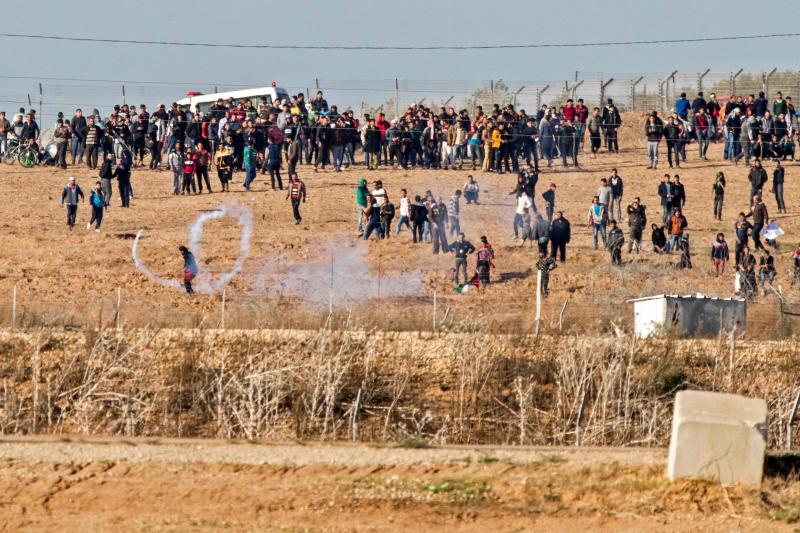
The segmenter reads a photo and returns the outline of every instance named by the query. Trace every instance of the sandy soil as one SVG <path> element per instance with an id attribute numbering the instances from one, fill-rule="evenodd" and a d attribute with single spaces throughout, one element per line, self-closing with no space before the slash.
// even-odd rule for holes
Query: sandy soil
<path id="1" fill-rule="evenodd" d="M 171 173 L 136 169 L 132 180 L 135 194 L 131 209 L 120 209 L 116 190 L 101 233 L 85 231 L 90 208 L 81 204 L 78 227 L 70 233 L 65 226 L 65 211 L 57 204 L 67 176 L 73 173 L 87 192 L 97 176 L 82 167 L 62 171 L 50 168 L 0 167 L 0 185 L 9 197 L 0 220 L 0 303 L 4 321 L 8 320 L 12 286 L 18 286 L 19 320 L 97 325 L 114 319 L 117 286 L 122 288 L 123 322 L 132 325 L 154 323 L 167 326 L 216 325 L 220 319 L 221 295 L 190 297 L 151 282 L 137 271 L 131 259 L 132 235 L 145 227 L 140 255 L 155 273 L 177 279 L 182 265 L 176 246 L 187 241 L 187 227 L 199 214 L 229 200 L 242 202 L 253 210 L 255 223 L 252 249 L 242 271 L 227 289 L 227 326 L 314 327 L 327 317 L 327 304 L 315 305 L 285 292 L 282 283 L 293 269 L 295 277 L 328 277 L 326 266 L 310 273 L 296 270 L 297 265 L 317 262 L 326 265 L 355 240 L 354 189 L 364 170 L 314 172 L 310 166 L 298 167 L 310 190 L 302 224 L 295 227 L 285 193 L 268 191 L 262 175 L 251 194 L 242 191 L 243 174 L 237 174 L 231 193 L 184 197 L 171 195 Z M 692 145 L 688 164 L 678 170 L 689 194 L 686 211 L 695 254 L 695 270 L 681 273 L 672 268 L 678 257 L 658 257 L 648 252 L 634 259 L 626 254 L 624 268 L 611 268 L 607 252 L 592 250 L 590 231 L 585 224 L 588 205 L 601 180 L 616 166 L 625 183 L 625 201 L 640 195 L 652 221 L 661 217 L 656 185 L 666 168 L 646 170 L 646 153 L 637 146 L 617 155 L 601 154 L 597 160 L 582 157 L 582 171 L 553 169 L 542 172 L 537 197 L 551 180 L 557 184 L 557 205 L 573 223 L 574 239 L 568 250 L 568 263 L 554 272 L 544 312 L 545 326 L 555 326 L 564 301 L 570 301 L 565 313 L 565 328 L 590 332 L 607 329 L 609 319 L 629 325 L 631 312 L 624 299 L 662 292 L 702 292 L 723 297 L 732 295 L 732 274 L 715 280 L 707 254 L 715 232 L 724 231 L 732 245 L 734 216 L 748 204 L 747 168 L 721 163 L 721 145 L 711 145 L 708 162 L 698 161 Z M 516 330 L 530 328 L 535 280 L 535 252 L 512 240 L 513 199 L 509 194 L 516 176 L 474 172 L 482 189 L 481 206 L 463 206 L 462 226 L 473 243 L 485 233 L 497 250 L 495 285 L 486 294 L 456 295 L 448 278 L 452 257 L 431 255 L 431 244 L 413 246 L 408 231 L 387 241 L 370 243 L 365 257 L 374 279 L 355 279 L 348 265 L 334 274 L 334 285 L 365 296 L 365 301 L 347 306 L 361 319 L 383 328 L 417 329 L 430 327 L 433 290 L 438 294 L 438 321 L 482 320 L 499 329 Z M 468 171 L 383 170 L 365 173 L 369 180 L 380 178 L 395 201 L 403 187 L 412 195 L 429 189 L 446 198 L 465 183 Z M 207 223 L 202 254 L 216 273 L 232 263 L 238 252 L 239 229 L 231 219 Z M 799 189 L 796 165 L 787 162 L 786 193 L 790 214 L 777 217 L 787 233 L 778 261 L 779 283 L 787 290 L 786 276 L 800 223 L 794 213 Z M 770 336 L 776 331 L 775 300 L 763 298 L 749 313 L 751 335 Z M 716 170 L 725 170 L 729 182 L 724 222 L 713 221 L 711 184 Z M 403 283 L 420 271 L 424 288 L 405 291 Z M 633 124 L 622 146 L 642 143 Z M 366 301 L 367 296 L 389 295 L 393 298 Z M 767 205 L 774 211 L 776 201 L 768 194 Z M 773 163 L 765 165 L 771 175 Z"/>
<path id="2" fill-rule="evenodd" d="M 782 493 L 766 480 L 761 490 L 733 487 L 726 489 L 697 480 L 670 484 L 663 478 L 665 450 L 454 447 L 431 449 L 374 448 L 357 445 L 266 445 L 253 442 L 60 439 L 1 440 L 0 445 L 0 503 L 3 531 L 61 530 L 159 531 L 390 531 L 554 531 L 791 531 L 784 517 L 768 510 Z"/>

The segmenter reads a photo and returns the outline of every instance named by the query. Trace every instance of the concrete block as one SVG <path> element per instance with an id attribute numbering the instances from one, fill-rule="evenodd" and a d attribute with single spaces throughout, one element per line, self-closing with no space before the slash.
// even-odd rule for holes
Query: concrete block
<path id="1" fill-rule="evenodd" d="M 724 484 L 760 484 L 762 477 L 766 445 L 767 405 L 765 400 L 748 398 L 737 395 L 698 391 L 680 391 L 676 396 L 669 452 L 668 475 L 671 480 L 687 477 L 699 477 L 718 481 Z"/>

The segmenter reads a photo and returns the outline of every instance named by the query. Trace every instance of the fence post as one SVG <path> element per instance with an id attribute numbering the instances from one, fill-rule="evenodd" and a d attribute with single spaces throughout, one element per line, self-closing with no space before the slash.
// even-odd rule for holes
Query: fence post
<path id="1" fill-rule="evenodd" d="M 220 327 L 221 329 L 225 329 L 225 324 L 226 302 L 226 291 L 227 290 L 223 289 L 221 307 L 221 314 Z"/>
<path id="2" fill-rule="evenodd" d="M 437 295 L 436 291 L 433 291 L 433 307 L 432 326 L 432 330 L 435 334 L 436 330 L 436 326 L 437 304 Z"/>
<path id="3" fill-rule="evenodd" d="M 787 450 L 791 451 L 793 443 L 792 426 L 795 420 L 796 415 L 798 408 L 800 404 L 800 390 L 796 396 L 791 409 L 790 412 L 786 427 L 787 437 Z"/>
<path id="4" fill-rule="evenodd" d="M 494 103 L 495 98 L 494 89 L 494 80 L 490 80 L 491 101 L 491 102 L 489 107 L 493 106 L 495 102 Z"/>
<path id="5" fill-rule="evenodd" d="M 119 286 L 117 289 L 116 313 L 116 329 L 119 331 L 121 322 L 121 289 Z"/>
<path id="6" fill-rule="evenodd" d="M 636 87 L 645 77 L 641 76 L 637 79 L 631 81 L 630 95 L 631 97 L 631 111 L 635 111 Z"/>
<path id="7" fill-rule="evenodd" d="M 523 85 L 514 93 L 513 98 L 513 104 L 516 109 L 517 106 L 517 98 L 518 96 L 525 87 L 525 85 Z"/>
<path id="8" fill-rule="evenodd" d="M 580 80 L 573 84 L 570 90 L 571 92 L 571 98 L 574 100 L 576 96 L 576 91 L 584 82 L 584 80 Z"/>
<path id="9" fill-rule="evenodd" d="M 122 90 L 123 104 L 126 104 L 126 92 L 125 87 L 126 86 L 122 85 Z"/>
<path id="10" fill-rule="evenodd" d="M 777 70 L 777 68 L 773 68 L 773 69 L 764 75 L 763 90 L 767 99 L 769 99 L 769 81 L 773 75 L 774 75 Z"/>
<path id="11" fill-rule="evenodd" d="M 319 79 L 317 78 L 315 78 L 315 82 L 316 90 L 318 91 L 320 88 Z"/>
<path id="12" fill-rule="evenodd" d="M 12 317 L 11 328 L 15 330 L 16 318 L 16 314 L 17 292 L 17 287 L 18 286 L 14 285 L 12 291 Z"/>
<path id="13" fill-rule="evenodd" d="M 395 82 L 395 118 L 399 120 L 399 81 L 396 77 Z"/>
<path id="14" fill-rule="evenodd" d="M 537 91 L 536 97 L 537 107 L 536 111 L 538 112 L 538 111 L 541 107 L 541 98 L 544 93 L 545 92 L 549 89 L 550 85 L 548 84 L 542 88 L 538 90 Z"/>
<path id="15" fill-rule="evenodd" d="M 540 332 L 541 312 L 541 296 L 542 274 L 541 270 L 537 270 L 536 292 L 535 305 L 535 334 L 537 338 Z"/>
<path id="16" fill-rule="evenodd" d="M 710 71 L 710 69 L 706 69 L 702 74 L 698 74 L 697 91 L 698 93 L 703 91 L 703 80 L 705 77 Z"/>
<path id="17" fill-rule="evenodd" d="M 600 83 L 600 90 L 599 95 L 600 99 L 598 107 L 603 107 L 605 98 L 605 90 L 614 80 L 614 78 L 610 78 L 605 84 L 601 78 Z"/>
<path id="18" fill-rule="evenodd" d="M 730 86 L 730 92 L 731 96 L 735 95 L 736 91 L 736 80 L 743 71 L 743 68 L 740 68 L 737 72 L 731 75 Z"/>
<path id="19" fill-rule="evenodd" d="M 665 86 L 665 95 L 666 107 L 665 114 L 669 109 L 669 81 L 672 80 L 673 93 L 675 89 L 675 77 L 678 71 L 674 70 L 667 78 L 667 82 Z"/>

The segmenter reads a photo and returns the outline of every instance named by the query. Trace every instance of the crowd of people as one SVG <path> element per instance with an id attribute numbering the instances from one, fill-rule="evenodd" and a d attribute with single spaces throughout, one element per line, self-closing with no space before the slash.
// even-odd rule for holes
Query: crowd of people
<path id="1" fill-rule="evenodd" d="M 39 162 L 65 168 L 83 165 L 99 173 L 89 199 L 92 211 L 87 227 L 100 230 L 104 210 L 110 207 L 113 179 L 117 180 L 121 207 L 129 207 L 133 193 L 131 171 L 140 166 L 171 171 L 173 195 L 213 193 L 211 171 L 216 170 L 220 191 L 229 191 L 235 171 L 244 171 L 243 188 L 250 192 L 260 172 L 272 190 L 284 190 L 284 174 L 296 224 L 301 223 L 300 205 L 307 200 L 306 184 L 297 175 L 299 165 L 337 172 L 348 167 L 454 170 L 465 169 L 515 174 L 513 238 L 538 249 L 544 284 L 558 261 L 565 262 L 572 224 L 556 206 L 557 183 L 552 182 L 536 197 L 541 162 L 549 167 L 560 158 L 562 166 L 578 168 L 580 154 L 617 153 L 621 114 L 610 98 L 601 109 L 570 99 L 557 108 L 545 105 L 532 116 L 510 104 L 456 111 L 455 107 L 432 109 L 415 103 L 391 121 L 382 113 L 356 118 L 351 110 L 341 111 L 319 92 L 309 103 L 301 92 L 284 101 L 217 100 L 204 112 L 159 104 L 151 114 L 146 105 L 119 105 L 104 119 L 96 109 L 86 117 L 80 108 L 68 119 L 60 113 L 52 129 L 55 152 L 39 147 L 41 131 L 34 110 L 21 109 L 10 120 L 0 111 L 0 158 L 14 145 L 31 146 L 41 155 Z M 682 93 L 664 122 L 655 110 L 647 115 L 645 127 L 649 168 L 658 169 L 660 140 L 665 139 L 669 168 L 681 167 L 694 142 L 699 160 L 707 160 L 709 144 L 723 142 L 723 159 L 747 164 L 751 203 L 736 219 L 734 259 L 742 281 L 768 283 L 775 277 L 774 263 L 762 240 L 765 230 L 778 227 L 763 202 L 763 189 L 770 179 L 761 161 L 774 161 L 771 186 L 779 213 L 787 213 L 783 195 L 785 171 L 779 161 L 794 158 L 794 140 L 798 133 L 795 107 L 779 91 L 771 106 L 763 94 L 729 98 L 723 104 L 712 93 L 707 101 L 701 91 L 691 101 Z M 355 190 L 359 238 L 387 238 L 407 228 L 414 243 L 432 242 L 433 253 L 454 253 L 453 281 L 488 283 L 495 252 L 484 235 L 477 249 L 467 241 L 461 221 L 462 203 L 479 205 L 480 187 L 471 174 L 463 187 L 445 198 L 430 191 L 409 195 L 405 188 L 391 198 L 380 179 L 369 188 L 365 177 Z M 602 180 L 586 215 L 596 250 L 602 241 L 614 265 L 620 265 L 626 236 L 622 226 L 626 215 L 628 253 L 641 253 L 648 222 L 646 207 L 637 196 L 625 206 L 623 179 L 615 169 Z M 666 174 L 656 188 L 663 212 L 650 224 L 652 251 L 659 254 L 680 253 L 679 268 L 692 268 L 687 219 L 683 209 L 688 197 L 678 174 Z M 80 187 L 71 176 L 61 196 L 70 229 L 75 226 L 78 203 L 84 198 Z M 719 233 L 710 248 L 715 275 L 722 276 L 730 256 L 724 234 Z M 722 220 L 727 181 L 723 172 L 717 172 L 712 185 L 714 219 Z M 479 254 L 475 275 L 467 278 L 467 256 Z M 750 251 L 751 238 L 754 252 L 762 253 L 759 276 L 755 275 L 756 262 Z M 776 246 L 775 240 L 767 238 L 765 244 Z M 359 147 L 364 161 L 356 160 Z"/>

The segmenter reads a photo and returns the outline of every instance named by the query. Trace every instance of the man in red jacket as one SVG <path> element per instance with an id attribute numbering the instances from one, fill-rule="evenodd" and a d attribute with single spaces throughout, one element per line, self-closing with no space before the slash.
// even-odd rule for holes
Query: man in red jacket
<path id="1" fill-rule="evenodd" d="M 388 165 L 389 161 L 388 154 L 388 143 L 385 138 L 387 129 L 390 127 L 390 123 L 385 119 L 385 114 L 380 112 L 376 124 L 380 132 L 380 149 L 377 158 L 377 164 L 380 165 L 382 160 L 384 165 Z"/>

